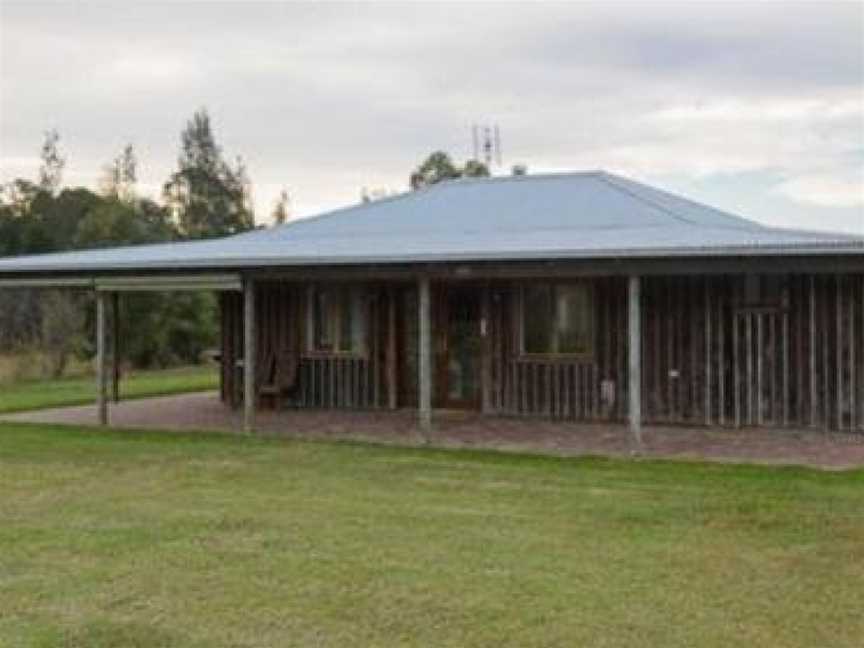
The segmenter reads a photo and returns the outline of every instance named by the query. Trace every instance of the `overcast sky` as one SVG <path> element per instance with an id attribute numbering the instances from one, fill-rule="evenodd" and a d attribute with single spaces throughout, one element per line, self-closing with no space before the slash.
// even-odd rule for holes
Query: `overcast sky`
<path id="1" fill-rule="evenodd" d="M 253 180 L 258 222 L 266 222 L 279 189 L 289 189 L 297 217 L 358 201 L 362 187 L 404 190 L 410 170 L 431 150 L 442 148 L 461 161 L 471 154 L 471 123 L 500 123 L 505 167 L 524 162 L 533 171 L 605 168 L 771 224 L 864 232 L 864 3 L 762 3 L 436 4 L 117 3 L 56 5 L 2 1 L 0 11 L 0 180 L 35 176 L 43 131 L 56 127 L 68 160 L 65 183 L 95 186 L 105 163 L 130 141 L 138 151 L 142 192 L 155 195 L 176 164 L 180 131 L 195 109 L 207 106 L 226 156 L 243 155 Z"/>

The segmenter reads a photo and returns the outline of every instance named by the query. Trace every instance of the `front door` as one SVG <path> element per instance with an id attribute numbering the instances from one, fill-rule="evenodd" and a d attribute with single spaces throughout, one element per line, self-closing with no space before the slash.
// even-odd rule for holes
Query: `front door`
<path id="1" fill-rule="evenodd" d="M 447 408 L 479 409 L 481 393 L 481 368 L 480 291 L 475 288 L 460 286 L 444 286 L 441 290 L 438 337 L 436 396 L 439 406 Z"/>

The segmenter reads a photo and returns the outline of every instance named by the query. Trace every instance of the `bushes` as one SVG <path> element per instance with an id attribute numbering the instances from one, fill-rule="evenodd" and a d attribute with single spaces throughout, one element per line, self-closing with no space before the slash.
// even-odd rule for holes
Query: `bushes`
<path id="1" fill-rule="evenodd" d="M 84 188 L 63 189 L 57 196 L 21 180 L 5 193 L 6 201 L 0 203 L 0 256 L 122 245 L 173 241 L 182 237 L 165 207 L 145 199 L 122 201 L 115 196 L 100 196 Z M 91 291 L 0 290 L 0 353 L 14 358 L 13 365 L 23 363 L 22 369 L 7 368 L 5 373 L 13 376 L 55 378 L 66 375 L 69 364 L 91 362 L 95 352 L 93 336 L 96 304 Z M 124 295 L 120 315 L 121 341 L 124 361 L 135 368 L 157 368 L 198 362 L 203 350 L 215 344 L 218 331 L 216 300 L 212 294 L 137 294 Z M 37 352 L 38 361 L 30 356 Z"/>
<path id="2" fill-rule="evenodd" d="M 48 356 L 37 347 L 28 347 L 16 350 L 14 353 L 0 354 L 0 385 L 47 379 L 51 377 L 52 362 Z M 64 376 L 69 377 L 89 375 L 93 373 L 93 366 L 92 359 L 82 359 L 76 356 L 71 356 L 65 367 Z"/>

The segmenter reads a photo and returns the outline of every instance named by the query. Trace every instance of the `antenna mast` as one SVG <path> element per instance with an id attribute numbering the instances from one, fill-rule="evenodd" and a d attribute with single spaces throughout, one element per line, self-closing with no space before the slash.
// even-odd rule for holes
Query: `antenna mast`
<path id="1" fill-rule="evenodd" d="M 480 124 L 476 123 L 471 126 L 473 159 L 479 162 L 482 161 L 490 171 L 494 168 L 501 168 L 503 164 L 501 129 L 498 124 L 494 123 Z"/>
<path id="2" fill-rule="evenodd" d="M 479 127 L 476 123 L 472 125 L 472 133 L 473 155 L 472 159 L 479 160 L 479 151 L 480 147 L 479 134 Z"/>

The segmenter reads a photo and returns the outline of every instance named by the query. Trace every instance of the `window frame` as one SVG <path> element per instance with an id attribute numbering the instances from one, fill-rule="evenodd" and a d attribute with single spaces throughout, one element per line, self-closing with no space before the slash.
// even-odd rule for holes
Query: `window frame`
<path id="1" fill-rule="evenodd" d="M 517 336 L 516 344 L 517 354 L 517 359 L 527 361 L 544 360 L 548 361 L 581 362 L 589 362 L 594 360 L 596 356 L 597 340 L 597 323 L 596 294 L 594 282 L 586 280 L 549 280 L 545 281 L 524 282 L 517 285 L 517 320 L 515 329 Z M 589 343 L 589 350 L 582 352 L 528 352 L 525 347 L 526 339 L 525 312 L 525 290 L 538 285 L 550 286 L 553 290 L 560 286 L 577 286 L 583 288 L 587 294 L 587 302 L 590 308 L 589 318 L 590 330 L 588 337 Z M 550 318 L 549 325 L 552 329 L 552 336 L 557 335 L 554 318 Z"/>
<path id="2" fill-rule="evenodd" d="M 789 309 L 789 284 L 787 275 L 772 275 L 753 273 L 743 274 L 738 285 L 735 308 L 740 313 L 764 313 L 783 312 Z M 755 291 L 759 293 L 759 299 L 750 299 L 750 293 Z"/>
<path id="3" fill-rule="evenodd" d="M 309 286 L 306 292 L 306 357 L 323 358 L 349 358 L 364 359 L 368 357 L 369 347 L 370 316 L 369 309 L 369 291 L 365 286 L 316 283 Z M 342 322 L 344 306 L 344 302 L 340 300 L 336 302 L 338 307 L 337 324 L 335 328 L 336 335 L 332 349 L 318 348 L 316 331 L 318 327 L 317 312 L 317 299 L 319 294 L 324 291 L 340 291 L 346 289 L 350 300 L 356 299 L 359 304 L 356 315 L 361 319 L 360 348 L 349 350 L 340 350 L 342 338 Z"/>

